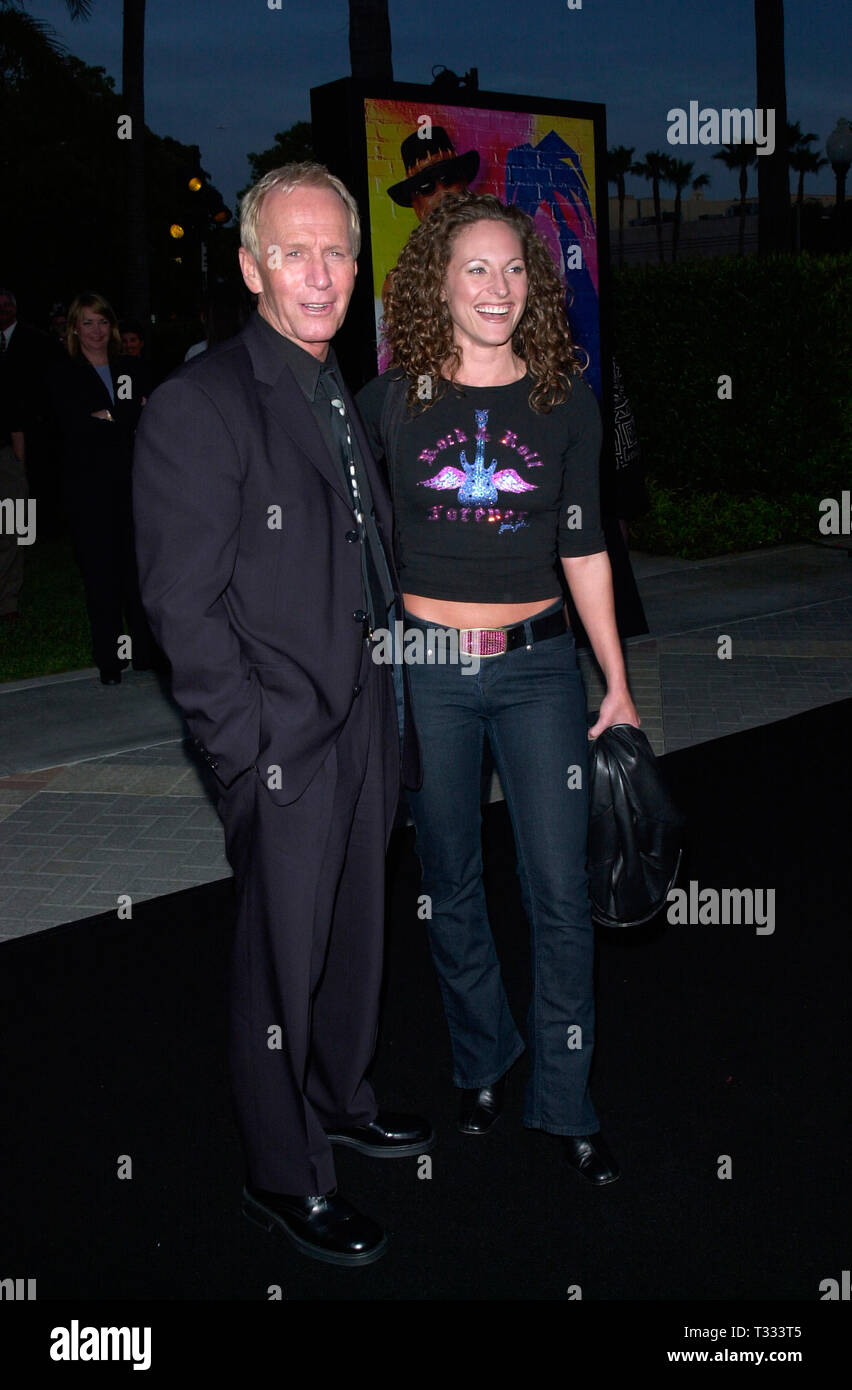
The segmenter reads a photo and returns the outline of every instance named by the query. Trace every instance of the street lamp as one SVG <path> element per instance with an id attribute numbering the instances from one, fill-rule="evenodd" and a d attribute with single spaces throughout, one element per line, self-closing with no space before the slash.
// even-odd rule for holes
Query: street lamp
<path id="1" fill-rule="evenodd" d="M 852 129 L 848 120 L 839 117 L 836 127 L 829 136 L 826 142 L 826 153 L 835 173 L 836 179 L 836 203 L 839 210 L 845 201 L 845 185 L 847 172 L 852 162 Z"/>

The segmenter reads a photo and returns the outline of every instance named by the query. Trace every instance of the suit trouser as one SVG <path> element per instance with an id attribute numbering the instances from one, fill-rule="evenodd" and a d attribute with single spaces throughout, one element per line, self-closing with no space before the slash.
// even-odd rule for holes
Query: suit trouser
<path id="1" fill-rule="evenodd" d="M 0 616 L 18 611 L 18 597 L 23 584 L 24 562 L 24 547 L 18 544 L 18 537 L 12 530 L 4 531 L 0 526 Z M 4 499 L 20 500 L 28 497 L 27 475 L 24 463 L 18 459 L 10 445 L 0 446 L 0 502 Z"/>
<path id="2" fill-rule="evenodd" d="M 150 665 L 154 659 L 155 647 L 141 599 L 135 554 L 129 483 L 126 479 L 110 479 L 103 473 L 99 487 L 97 475 L 76 493 L 66 492 L 66 510 L 76 558 L 83 582 L 87 612 L 91 629 L 93 660 L 101 671 L 118 671 L 124 663 L 118 656 L 120 637 L 130 635 L 132 660 L 139 665 Z"/>
<path id="3" fill-rule="evenodd" d="M 374 665 L 365 641 L 359 680 L 362 689 L 338 738 L 304 793 L 293 804 L 276 805 L 265 783 L 266 769 L 249 769 L 221 795 L 219 805 L 237 892 L 237 918 L 232 959 L 230 1018 L 230 1056 L 233 1090 L 250 1182 L 268 1190 L 292 1194 L 325 1194 L 337 1185 L 327 1129 L 364 1124 L 376 1117 L 376 1100 L 365 1074 L 375 1049 L 383 958 L 386 851 L 399 790 L 399 761 L 391 679 L 387 667 Z"/>

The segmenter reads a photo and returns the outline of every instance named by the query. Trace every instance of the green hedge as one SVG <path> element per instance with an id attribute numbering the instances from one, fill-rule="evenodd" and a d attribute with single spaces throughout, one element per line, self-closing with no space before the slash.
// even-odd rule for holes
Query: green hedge
<path id="1" fill-rule="evenodd" d="M 632 268 L 614 273 L 614 349 L 636 417 L 652 511 L 636 526 L 635 540 L 652 549 L 707 555 L 814 534 L 813 509 L 822 497 L 837 496 L 850 482 L 852 451 L 852 255 L 828 257 L 723 258 L 674 266 Z M 718 399 L 718 377 L 732 377 L 732 400 Z"/>
<path id="2" fill-rule="evenodd" d="M 803 539 L 818 540 L 819 500 L 815 495 L 794 493 L 785 501 L 754 494 L 748 496 L 669 489 L 649 483 L 650 506 L 647 512 L 630 526 L 630 544 L 634 548 L 654 554 L 672 554 L 687 559 L 699 559 Z"/>
<path id="3" fill-rule="evenodd" d="M 15 623 L 0 623 L 0 681 L 12 681 L 93 666 L 92 645 L 81 578 L 68 541 L 37 539 L 34 545 L 24 550 L 24 580 L 21 594 L 19 620 Z"/>

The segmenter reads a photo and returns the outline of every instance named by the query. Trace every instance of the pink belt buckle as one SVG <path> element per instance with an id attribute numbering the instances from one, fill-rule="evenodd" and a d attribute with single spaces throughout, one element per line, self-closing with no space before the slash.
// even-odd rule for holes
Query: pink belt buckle
<path id="1" fill-rule="evenodd" d="M 489 657 L 505 653 L 507 640 L 505 629 L 461 629 L 460 634 L 460 651 L 468 655 L 483 657 Z"/>

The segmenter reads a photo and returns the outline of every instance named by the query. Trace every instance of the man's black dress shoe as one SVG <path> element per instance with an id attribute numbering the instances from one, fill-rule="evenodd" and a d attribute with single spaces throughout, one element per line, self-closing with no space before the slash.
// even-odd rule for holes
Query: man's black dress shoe
<path id="1" fill-rule="evenodd" d="M 242 1211 L 247 1218 L 267 1231 L 282 1235 L 304 1254 L 314 1259 L 341 1266 L 359 1266 L 369 1264 L 381 1258 L 387 1247 L 387 1238 L 378 1223 L 362 1215 L 335 1191 L 325 1195 L 294 1196 L 266 1191 L 246 1184 L 243 1194 Z"/>
<path id="2" fill-rule="evenodd" d="M 474 1135 L 484 1134 L 490 1131 L 502 1113 L 507 1078 L 506 1074 L 493 1083 L 477 1090 L 465 1090 L 462 1094 L 458 1123 L 458 1128 L 463 1134 Z"/>
<path id="3" fill-rule="evenodd" d="M 119 685 L 121 682 L 121 669 L 104 668 L 100 670 L 100 683 L 107 686 Z"/>
<path id="4" fill-rule="evenodd" d="M 435 1134 L 430 1124 L 420 1117 L 402 1114 L 380 1112 L 372 1122 L 362 1126 L 341 1128 L 327 1133 L 330 1143 L 351 1147 L 370 1156 L 391 1158 L 420 1155 L 430 1150 L 435 1144 Z"/>
<path id="5" fill-rule="evenodd" d="M 602 1186 L 616 1181 L 620 1175 L 618 1167 L 600 1133 L 586 1136 L 561 1136 L 566 1157 L 570 1166 L 592 1185 Z"/>

